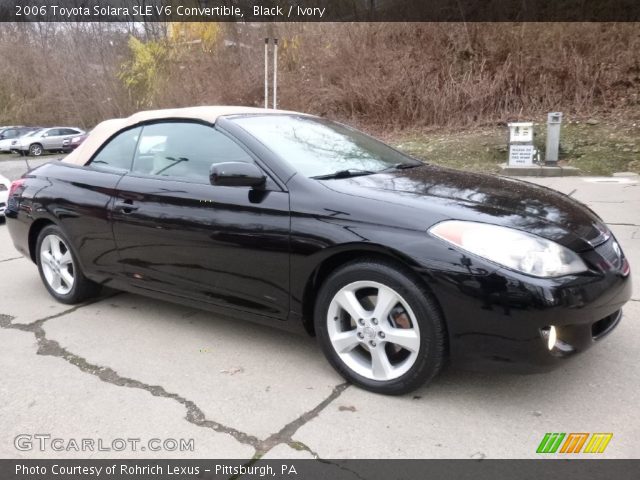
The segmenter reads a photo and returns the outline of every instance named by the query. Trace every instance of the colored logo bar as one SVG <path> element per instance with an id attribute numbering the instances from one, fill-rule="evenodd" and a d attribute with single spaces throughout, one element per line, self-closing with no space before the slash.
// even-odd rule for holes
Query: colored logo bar
<path id="1" fill-rule="evenodd" d="M 538 447 L 535 453 L 546 454 L 553 454 L 557 453 L 566 454 L 588 453 L 595 454 L 600 454 L 604 452 L 614 433 L 593 433 L 589 439 L 589 433 L 546 433 Z"/>

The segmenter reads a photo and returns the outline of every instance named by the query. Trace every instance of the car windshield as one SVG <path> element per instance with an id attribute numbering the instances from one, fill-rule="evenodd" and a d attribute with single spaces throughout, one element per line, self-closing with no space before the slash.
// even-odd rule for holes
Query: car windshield
<path id="1" fill-rule="evenodd" d="M 231 118 L 232 120 L 291 165 L 297 172 L 308 177 L 348 176 L 350 172 L 354 174 L 370 174 L 399 167 L 420 165 L 420 162 L 363 133 L 340 124 L 319 118 L 300 115 L 257 115 Z"/>

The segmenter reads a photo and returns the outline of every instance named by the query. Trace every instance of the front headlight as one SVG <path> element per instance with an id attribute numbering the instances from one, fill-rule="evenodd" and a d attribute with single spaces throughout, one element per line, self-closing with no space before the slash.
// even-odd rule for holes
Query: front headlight
<path id="1" fill-rule="evenodd" d="M 451 220 L 442 222 L 428 229 L 431 234 L 456 246 L 461 249 L 513 270 L 529 275 L 539 277 L 555 277 L 582 272 L 588 269 L 580 257 L 574 252 L 554 242 L 532 234 L 505 227 L 476 222 Z"/>

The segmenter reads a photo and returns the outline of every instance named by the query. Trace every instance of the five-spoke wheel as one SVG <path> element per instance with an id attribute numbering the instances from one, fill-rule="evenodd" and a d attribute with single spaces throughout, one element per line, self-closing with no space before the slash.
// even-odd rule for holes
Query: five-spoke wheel
<path id="1" fill-rule="evenodd" d="M 337 270 L 325 280 L 317 298 L 314 319 L 316 332 L 324 352 L 331 364 L 348 380 L 372 391 L 390 394 L 400 394 L 412 390 L 433 378 L 441 368 L 444 357 L 444 324 L 434 299 L 421 282 L 401 266 L 379 261 L 359 261 L 347 265 Z"/>
<path id="2" fill-rule="evenodd" d="M 69 248 L 60 237 L 52 233 L 44 237 L 40 245 L 40 258 L 45 279 L 49 286 L 57 293 L 61 295 L 65 295 L 69 293 L 73 287 L 75 281 L 73 260 Z"/>
<path id="3" fill-rule="evenodd" d="M 29 148 L 29 155 L 34 156 L 38 156 L 42 155 L 43 151 L 43 147 L 39 144 L 31 144 Z"/>
<path id="4" fill-rule="evenodd" d="M 346 365 L 359 374 L 367 378 L 384 381 L 396 378 L 407 372 L 415 362 L 420 348 L 420 330 L 414 314 L 406 301 L 393 289 L 380 283 L 369 281 L 358 281 L 345 286 L 334 295 L 327 313 L 327 328 L 332 346 Z"/>
<path id="5" fill-rule="evenodd" d="M 52 296 L 61 302 L 71 304 L 77 303 L 98 294 L 100 286 L 84 276 L 68 240 L 62 230 L 57 225 L 51 224 L 42 229 L 39 234 L 36 246 L 36 261 L 43 283 Z"/>

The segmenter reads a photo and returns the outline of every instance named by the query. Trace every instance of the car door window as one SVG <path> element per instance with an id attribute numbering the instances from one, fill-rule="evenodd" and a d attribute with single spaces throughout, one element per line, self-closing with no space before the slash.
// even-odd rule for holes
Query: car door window
<path id="1" fill-rule="evenodd" d="M 129 170 L 140 135 L 142 127 L 137 127 L 125 131 L 118 134 L 106 143 L 90 161 L 89 166 L 104 168 L 123 170 Z"/>
<path id="2" fill-rule="evenodd" d="M 202 124 L 190 122 L 168 122 L 148 125 L 143 129 L 134 160 L 133 172 L 149 175 L 166 176 L 176 178 L 181 178 L 200 183 L 209 183 L 209 172 L 212 164 L 226 162 L 253 162 L 251 156 L 241 147 L 227 136 L 211 127 Z"/>
<path id="3" fill-rule="evenodd" d="M 76 135 L 80 133 L 79 131 L 72 129 L 63 129 L 62 134 L 65 135 Z"/>

